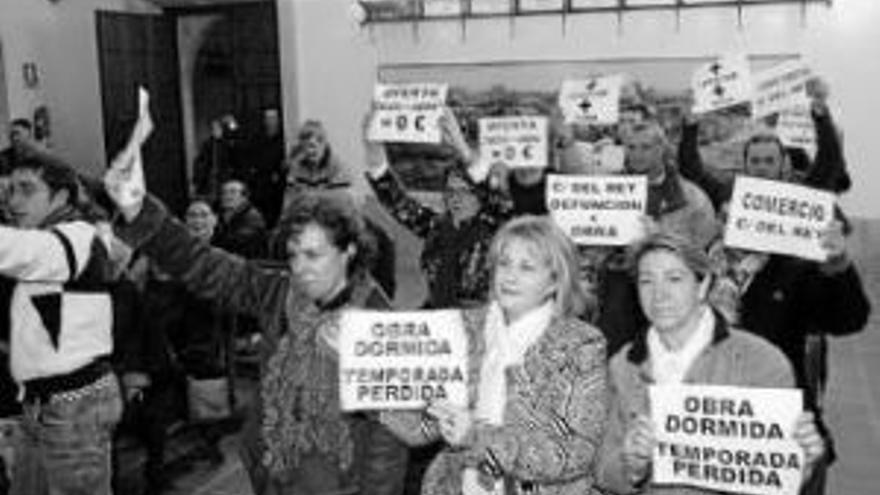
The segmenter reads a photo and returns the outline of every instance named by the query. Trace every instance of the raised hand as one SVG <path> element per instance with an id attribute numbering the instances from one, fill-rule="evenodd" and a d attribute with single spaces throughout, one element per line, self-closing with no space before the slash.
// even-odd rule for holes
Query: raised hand
<path id="1" fill-rule="evenodd" d="M 370 140 L 370 130 L 372 122 L 375 116 L 375 112 L 371 109 L 366 114 L 362 120 L 361 126 L 362 130 L 362 141 L 365 149 L 366 169 L 367 173 L 374 177 L 380 176 L 388 168 L 388 159 L 384 144 L 380 142 L 375 142 Z"/>
<path id="2" fill-rule="evenodd" d="M 141 148 L 152 132 L 154 127 L 149 110 L 149 95 L 142 87 L 139 91 L 139 115 L 138 120 L 126 145 L 114 158 L 104 178 L 105 187 L 108 193 L 122 213 L 126 220 L 133 220 L 140 212 L 146 192 L 142 161 Z"/>

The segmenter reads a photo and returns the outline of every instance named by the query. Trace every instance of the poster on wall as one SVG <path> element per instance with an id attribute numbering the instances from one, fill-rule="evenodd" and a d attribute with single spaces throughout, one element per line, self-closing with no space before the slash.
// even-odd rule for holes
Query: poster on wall
<path id="1" fill-rule="evenodd" d="M 483 63 L 412 63 L 383 65 L 378 68 L 377 79 L 389 83 L 416 83 L 426 81 L 437 81 L 449 84 L 448 105 L 455 114 L 471 147 L 479 147 L 478 119 L 486 117 L 511 116 L 549 116 L 557 114 L 561 83 L 575 74 L 582 75 L 584 79 L 605 75 L 620 74 L 639 85 L 641 98 L 656 109 L 657 118 L 673 143 L 677 140 L 684 110 L 693 100 L 689 95 L 690 77 L 696 67 L 714 60 L 707 58 L 618 59 L 578 61 L 522 61 Z M 700 130 L 701 152 L 707 167 L 735 171 L 742 166 L 741 142 L 749 126 L 754 126 L 747 104 L 702 116 Z M 455 164 L 455 157 L 442 147 L 418 143 L 392 143 L 387 146 L 390 164 L 408 189 L 421 192 L 437 193 L 443 188 L 445 169 Z M 575 149 L 604 149 L 602 143 L 615 138 L 603 128 L 591 126 L 574 126 Z M 750 68 L 757 72 L 796 57 L 787 54 L 757 56 L 749 58 Z M 619 163 L 613 152 L 609 151 L 608 164 Z"/>

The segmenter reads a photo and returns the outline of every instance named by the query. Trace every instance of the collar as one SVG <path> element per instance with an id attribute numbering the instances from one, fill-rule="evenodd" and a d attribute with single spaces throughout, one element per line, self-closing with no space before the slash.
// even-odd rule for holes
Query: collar
<path id="1" fill-rule="evenodd" d="M 324 303 L 315 302 L 315 305 L 319 311 L 330 311 L 338 309 L 345 305 L 351 300 L 353 292 L 353 284 L 347 284 L 344 288 L 331 299 Z"/>
<path id="2" fill-rule="evenodd" d="M 39 227 L 42 228 L 48 228 L 60 223 L 82 219 L 82 215 L 71 205 L 64 205 L 50 213 L 46 218 L 44 218 Z"/>
<path id="3" fill-rule="evenodd" d="M 643 364 L 647 360 L 649 353 L 647 341 L 647 331 L 642 331 L 637 333 L 630 348 L 627 353 L 627 360 L 634 364 Z M 729 326 L 726 321 L 717 310 L 711 308 L 715 321 L 710 346 L 714 346 L 724 341 L 730 334 Z"/>
<path id="4" fill-rule="evenodd" d="M 521 362 L 526 352 L 544 333 L 548 327 L 553 316 L 553 300 L 548 302 L 524 315 L 517 321 L 509 325 L 505 323 L 503 313 L 497 302 L 493 301 L 490 305 L 486 325 L 486 342 L 489 350 L 499 352 L 502 362 L 506 365 Z"/>
<path id="5" fill-rule="evenodd" d="M 651 370 L 656 383 L 681 383 L 689 370 L 701 352 L 711 344 L 715 317 L 709 308 L 704 308 L 694 332 L 680 349 L 669 349 L 663 341 L 657 329 L 652 326 L 647 333 L 647 344 L 651 360 Z"/>

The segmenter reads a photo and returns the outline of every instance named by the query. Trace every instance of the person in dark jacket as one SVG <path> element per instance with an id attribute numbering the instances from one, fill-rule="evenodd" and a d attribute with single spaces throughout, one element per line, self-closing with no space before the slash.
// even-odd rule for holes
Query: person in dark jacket
<path id="1" fill-rule="evenodd" d="M 258 411 L 245 426 L 243 457 L 257 495 L 294 494 L 324 495 L 346 493 L 393 495 L 401 491 L 407 455 L 406 448 L 371 415 L 341 413 L 338 386 L 337 336 L 331 332 L 333 325 L 325 325 L 344 307 L 388 308 L 390 304 L 365 271 L 366 248 L 362 220 L 352 205 L 335 196 L 307 195 L 290 207 L 292 211 L 278 228 L 285 234 L 277 237 L 287 247 L 289 271 L 269 269 L 210 246 L 189 234 L 184 226 L 174 219 L 159 201 L 151 197 L 128 203 L 118 192 L 130 187 L 132 154 L 115 160 L 105 179 L 108 192 L 118 204 L 127 223 L 116 230 L 119 237 L 148 255 L 167 273 L 184 283 L 188 290 L 232 310 L 257 317 L 265 335 Z"/>
<path id="2" fill-rule="evenodd" d="M 250 193 L 246 184 L 238 180 L 229 180 L 221 187 L 219 225 L 214 241 L 217 246 L 236 254 L 249 258 L 257 258 L 263 255 L 266 236 L 266 223 L 262 214 L 250 201 Z"/>

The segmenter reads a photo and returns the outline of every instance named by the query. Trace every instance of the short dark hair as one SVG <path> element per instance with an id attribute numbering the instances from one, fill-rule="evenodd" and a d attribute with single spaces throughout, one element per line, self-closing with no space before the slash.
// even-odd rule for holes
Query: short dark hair
<path id="1" fill-rule="evenodd" d="M 747 162 L 751 146 L 758 144 L 775 144 L 779 149 L 781 158 L 784 159 L 787 153 L 784 145 L 779 137 L 775 133 L 769 132 L 760 132 L 752 135 L 747 139 L 743 145 L 743 157 L 744 163 Z"/>
<path id="2" fill-rule="evenodd" d="M 349 276 L 365 273 L 374 255 L 374 248 L 368 238 L 364 220 L 348 193 L 318 191 L 300 194 L 285 208 L 276 230 L 270 238 L 270 250 L 274 259 L 287 259 L 286 244 L 290 238 L 300 235 L 308 224 L 316 224 L 324 229 L 330 242 L 340 250 L 344 250 L 351 246 L 355 248 L 355 254 L 348 267 Z"/>
<path id="3" fill-rule="evenodd" d="M 27 154 L 13 163 L 11 170 L 30 170 L 38 174 L 47 185 L 52 196 L 63 190 L 68 191 L 67 203 L 71 205 L 77 205 L 80 198 L 80 185 L 76 171 L 68 164 L 56 157 L 48 153 L 37 151 Z"/>
<path id="4" fill-rule="evenodd" d="M 25 118 L 17 118 L 12 120 L 9 127 L 18 127 L 26 129 L 29 131 L 33 131 L 33 126 L 30 120 Z"/>

